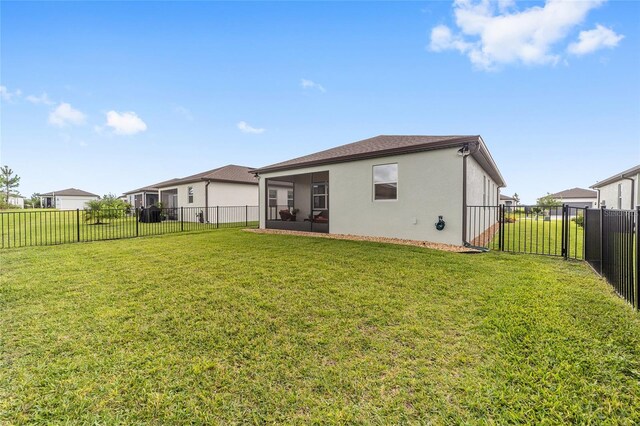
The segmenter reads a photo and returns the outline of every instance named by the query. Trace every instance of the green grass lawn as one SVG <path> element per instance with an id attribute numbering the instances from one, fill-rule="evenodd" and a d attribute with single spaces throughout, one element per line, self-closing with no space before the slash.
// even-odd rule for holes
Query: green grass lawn
<path id="1" fill-rule="evenodd" d="M 439 252 L 415 247 L 221 230 L 207 233 L 176 234 L 147 238 L 0 251 L 0 424 L 49 423 L 97 424 L 336 423 L 389 424 L 407 423 L 466 424 L 547 423 L 638 424 L 640 420 L 640 317 L 583 263 L 553 258 L 493 252 L 473 255 Z"/>

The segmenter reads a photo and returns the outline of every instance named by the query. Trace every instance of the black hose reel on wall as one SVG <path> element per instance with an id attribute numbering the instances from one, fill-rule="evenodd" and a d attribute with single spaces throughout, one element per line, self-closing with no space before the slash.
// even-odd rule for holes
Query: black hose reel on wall
<path id="1" fill-rule="evenodd" d="M 438 231 L 442 231 L 445 227 L 445 221 L 443 220 L 443 216 L 438 216 L 439 219 L 435 226 Z"/>

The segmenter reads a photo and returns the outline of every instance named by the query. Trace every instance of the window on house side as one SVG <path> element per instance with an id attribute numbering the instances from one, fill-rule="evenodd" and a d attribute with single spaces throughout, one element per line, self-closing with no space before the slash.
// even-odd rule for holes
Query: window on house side
<path id="1" fill-rule="evenodd" d="M 269 189 L 268 193 L 269 197 L 269 207 L 277 207 L 277 190 L 273 189 Z"/>
<path id="2" fill-rule="evenodd" d="M 485 206 L 486 204 L 486 194 L 487 180 L 486 176 L 483 176 L 483 198 L 482 205 Z"/>
<path id="3" fill-rule="evenodd" d="M 374 196 L 374 200 L 397 200 L 398 194 L 397 195 L 398 179 L 398 164 L 385 164 L 383 165 L 379 165 L 373 166 L 373 176 Z"/>
<path id="4" fill-rule="evenodd" d="M 191 204 L 193 203 L 194 197 L 194 193 L 193 188 L 194 187 L 190 186 L 188 188 L 188 203 Z"/>
<path id="5" fill-rule="evenodd" d="M 317 183 L 313 185 L 313 210 L 322 210 L 327 209 L 327 185 L 324 183 Z"/>
<path id="6" fill-rule="evenodd" d="M 617 205 L 618 209 L 622 209 L 622 184 L 618 184 L 618 198 Z"/>
<path id="7" fill-rule="evenodd" d="M 292 209 L 294 206 L 294 191 L 292 190 L 288 190 L 287 194 L 288 204 L 289 209 Z"/>

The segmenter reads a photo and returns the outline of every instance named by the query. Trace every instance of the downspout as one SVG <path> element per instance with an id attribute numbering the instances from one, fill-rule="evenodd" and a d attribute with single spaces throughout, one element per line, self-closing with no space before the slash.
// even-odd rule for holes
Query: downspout
<path id="1" fill-rule="evenodd" d="M 206 223 L 209 223 L 209 212 L 208 208 L 209 206 L 208 197 L 208 190 L 209 184 L 212 182 L 209 180 L 207 180 L 205 186 L 205 219 Z"/>
<path id="2" fill-rule="evenodd" d="M 633 210 L 635 206 L 635 199 L 634 201 L 635 195 L 635 180 L 631 178 L 623 176 L 622 174 L 622 179 L 630 180 L 631 182 L 631 198 L 630 196 L 631 201 L 631 205 L 630 209 Z"/>
<path id="3" fill-rule="evenodd" d="M 488 251 L 488 249 L 484 247 L 479 247 L 471 245 L 466 239 L 467 229 L 467 157 L 473 153 L 477 152 L 479 149 L 479 144 L 473 144 L 470 150 L 469 144 L 466 144 L 458 150 L 458 155 L 462 156 L 463 160 L 462 169 L 463 176 L 462 183 L 462 232 L 462 239 L 464 247 L 472 248 L 481 251 Z"/>

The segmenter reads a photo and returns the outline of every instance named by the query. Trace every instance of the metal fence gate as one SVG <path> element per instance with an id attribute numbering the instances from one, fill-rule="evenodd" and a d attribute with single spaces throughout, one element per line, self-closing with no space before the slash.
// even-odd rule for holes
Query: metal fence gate
<path id="1" fill-rule="evenodd" d="M 562 257 L 566 259 L 585 260 L 602 276 L 606 278 L 618 294 L 633 305 L 636 309 L 640 309 L 640 208 L 635 210 L 591 209 L 565 205 L 554 207 L 534 205 L 532 206 L 468 206 L 465 227 L 465 244 L 475 247 L 508 252 L 533 254 Z"/>

